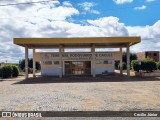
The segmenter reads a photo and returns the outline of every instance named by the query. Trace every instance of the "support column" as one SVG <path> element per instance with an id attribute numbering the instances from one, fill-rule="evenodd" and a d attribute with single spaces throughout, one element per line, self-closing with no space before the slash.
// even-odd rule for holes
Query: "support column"
<path id="1" fill-rule="evenodd" d="M 63 72 L 63 64 L 62 57 L 62 53 L 64 50 L 62 45 L 59 45 L 59 49 L 60 59 L 60 70 L 59 77 L 62 78 Z"/>
<path id="2" fill-rule="evenodd" d="M 25 77 L 27 80 L 28 76 L 28 47 L 25 47 Z"/>
<path id="3" fill-rule="evenodd" d="M 92 73 L 93 77 L 96 77 L 95 68 L 95 44 L 93 44 L 91 48 L 91 52 L 93 56 L 92 63 L 91 65 L 93 66 L 91 67 L 92 69 Z"/>
<path id="4" fill-rule="evenodd" d="M 123 75 L 123 71 L 122 60 L 123 55 L 122 52 L 122 47 L 120 47 L 120 74 Z"/>
<path id="5" fill-rule="evenodd" d="M 127 75 L 129 78 L 130 74 L 130 47 L 128 43 L 127 48 Z"/>
<path id="6" fill-rule="evenodd" d="M 36 68 L 35 55 L 35 48 L 33 48 L 33 77 L 36 77 L 35 73 L 36 69 Z"/>

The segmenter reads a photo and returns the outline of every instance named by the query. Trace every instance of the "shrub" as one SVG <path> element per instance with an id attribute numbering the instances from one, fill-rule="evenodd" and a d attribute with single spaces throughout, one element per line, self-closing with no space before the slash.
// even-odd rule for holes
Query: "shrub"
<path id="1" fill-rule="evenodd" d="M 123 70 L 126 70 L 127 68 L 126 62 L 125 64 L 123 61 L 122 66 Z"/>
<path id="2" fill-rule="evenodd" d="M 140 68 L 140 66 L 138 60 L 132 60 L 131 64 L 131 68 L 135 71 L 139 72 Z"/>
<path id="3" fill-rule="evenodd" d="M 142 71 L 143 70 L 147 72 L 153 72 L 151 71 L 156 70 L 156 63 L 153 59 L 147 58 L 143 60 L 141 64 Z"/>
<path id="4" fill-rule="evenodd" d="M 160 70 L 160 62 L 157 62 L 156 66 L 157 64 L 157 70 Z"/>
<path id="5" fill-rule="evenodd" d="M 115 69 L 119 70 L 120 68 L 118 67 L 120 67 L 119 63 L 120 65 L 120 61 L 115 61 Z"/>
<path id="6" fill-rule="evenodd" d="M 17 77 L 19 74 L 19 70 L 17 66 L 9 64 L 6 65 L 0 68 L 0 77 L 3 78 Z"/>
<path id="7" fill-rule="evenodd" d="M 122 65 L 122 69 L 125 70 L 127 69 L 127 66 L 125 62 L 123 62 Z M 120 69 L 120 64 L 118 64 L 118 69 Z"/>
<path id="8" fill-rule="evenodd" d="M 12 77 L 17 77 L 19 74 L 19 70 L 17 66 L 13 65 L 12 66 L 13 70 L 12 73 Z"/>
<path id="9" fill-rule="evenodd" d="M 0 78 L 2 78 L 3 70 L 1 66 L 0 69 Z"/>
<path id="10" fill-rule="evenodd" d="M 12 72 L 13 70 L 12 65 L 9 64 L 2 67 L 2 78 L 7 78 L 12 77 Z"/>

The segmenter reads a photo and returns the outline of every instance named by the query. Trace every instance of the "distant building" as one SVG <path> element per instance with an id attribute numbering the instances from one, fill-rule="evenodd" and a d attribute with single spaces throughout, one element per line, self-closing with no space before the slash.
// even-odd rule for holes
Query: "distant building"
<path id="1" fill-rule="evenodd" d="M 156 62 L 159 61 L 160 61 L 160 52 L 158 51 L 144 51 L 146 52 L 141 52 L 137 53 L 137 56 L 138 60 L 144 60 L 146 58 L 151 58 L 155 60 Z"/>

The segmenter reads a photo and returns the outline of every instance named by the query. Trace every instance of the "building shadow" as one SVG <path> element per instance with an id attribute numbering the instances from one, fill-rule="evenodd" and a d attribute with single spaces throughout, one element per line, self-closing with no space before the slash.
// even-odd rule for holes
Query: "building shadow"
<path id="1" fill-rule="evenodd" d="M 33 78 L 24 79 L 18 82 L 12 83 L 15 84 L 34 84 L 51 83 L 83 83 L 100 82 L 134 82 L 151 81 L 160 81 L 160 78 L 156 77 L 147 78 L 137 77 L 131 77 L 116 75 L 110 75 L 106 76 L 102 75 L 98 75 L 94 78 L 91 76 L 63 76 L 62 78 L 56 77 L 50 77 L 46 76 L 48 77 L 39 76 L 35 78 L 31 77 Z"/>

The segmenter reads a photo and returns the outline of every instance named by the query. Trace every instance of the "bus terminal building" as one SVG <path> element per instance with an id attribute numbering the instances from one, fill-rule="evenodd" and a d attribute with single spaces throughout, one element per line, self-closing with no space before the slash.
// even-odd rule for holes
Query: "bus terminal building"
<path id="1" fill-rule="evenodd" d="M 131 46 L 140 42 L 142 38 L 138 37 L 82 37 L 78 38 L 14 38 L 14 44 L 24 47 L 25 47 L 25 75 L 27 79 L 28 77 L 28 49 L 32 49 L 33 51 L 33 76 L 35 76 L 35 64 L 37 61 L 40 62 L 41 66 L 41 75 L 44 76 L 57 76 L 62 77 L 66 75 L 92 75 L 94 78 L 97 74 L 98 75 L 109 73 L 114 73 L 115 67 L 115 60 L 121 61 L 120 62 L 120 72 L 122 75 L 122 48 L 126 48 L 127 56 L 127 76 L 130 76 L 130 46 Z M 77 51 L 67 52 L 64 50 L 69 48 L 82 49 L 88 48 L 91 51 L 87 52 L 75 52 Z M 97 48 L 119 48 L 119 51 L 96 51 Z M 58 49 L 58 52 L 36 52 L 36 49 Z"/>

